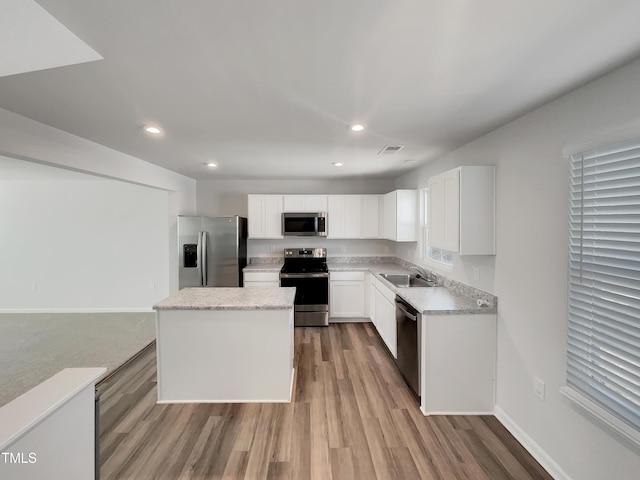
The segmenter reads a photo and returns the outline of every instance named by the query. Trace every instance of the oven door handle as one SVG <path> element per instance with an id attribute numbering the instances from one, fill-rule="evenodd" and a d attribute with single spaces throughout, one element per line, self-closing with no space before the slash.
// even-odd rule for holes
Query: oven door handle
<path id="1" fill-rule="evenodd" d="M 327 273 L 280 273 L 280 278 L 326 278 L 330 275 Z"/>

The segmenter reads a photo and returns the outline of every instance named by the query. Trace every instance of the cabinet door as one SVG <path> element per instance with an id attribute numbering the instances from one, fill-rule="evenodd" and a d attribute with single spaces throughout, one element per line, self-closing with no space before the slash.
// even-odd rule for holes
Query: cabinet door
<path id="1" fill-rule="evenodd" d="M 379 224 L 380 210 L 379 206 L 380 202 L 380 195 L 363 195 L 362 197 L 361 232 L 361 238 L 380 238 Z"/>
<path id="2" fill-rule="evenodd" d="M 328 206 L 327 210 L 328 220 L 328 227 L 327 238 L 344 238 L 345 233 L 344 230 L 344 200 L 342 195 L 330 195 L 328 198 Z"/>
<path id="3" fill-rule="evenodd" d="M 396 241 L 417 241 L 417 226 L 418 214 L 417 210 L 418 200 L 417 202 L 418 195 L 416 190 L 398 190 L 396 193 L 396 205 L 395 209 L 396 219 L 395 229 L 396 233 Z"/>
<path id="4" fill-rule="evenodd" d="M 460 211 L 459 170 L 455 169 L 433 177 L 428 182 L 429 194 L 428 206 L 429 212 L 429 246 L 453 252 L 459 252 L 459 227 Z"/>
<path id="5" fill-rule="evenodd" d="M 345 238 L 352 239 L 361 238 L 361 220 L 362 212 L 361 195 L 330 195 L 328 198 L 328 223 L 329 227 L 328 234 L 328 238 Z"/>
<path id="6" fill-rule="evenodd" d="M 362 197 L 359 195 L 347 195 L 343 197 L 344 201 L 344 238 L 349 238 L 354 239 L 361 238 Z"/>
<path id="7" fill-rule="evenodd" d="M 326 212 L 328 207 L 327 202 L 327 195 L 310 195 L 304 197 L 304 205 L 305 211 L 314 212 Z"/>
<path id="8" fill-rule="evenodd" d="M 387 346 L 392 354 L 393 358 L 397 358 L 397 330 L 395 312 L 395 303 L 390 301 L 386 298 L 384 298 L 382 315 L 385 323 L 386 339 Z"/>
<path id="9" fill-rule="evenodd" d="M 264 216 L 265 232 L 265 238 L 282 238 L 282 197 L 278 195 L 266 195 L 265 198 Z"/>
<path id="10" fill-rule="evenodd" d="M 265 219 L 264 204 L 265 200 L 263 195 L 248 195 L 248 234 L 249 238 L 265 238 Z"/>
<path id="11" fill-rule="evenodd" d="M 330 284 L 330 316 L 338 318 L 360 318 L 364 317 L 364 282 L 348 281 L 332 281 Z"/>
<path id="12" fill-rule="evenodd" d="M 302 195 L 284 195 L 283 198 L 283 212 L 304 212 L 304 203 Z"/>
<path id="13" fill-rule="evenodd" d="M 281 225 L 282 201 L 282 197 L 278 195 L 248 195 L 248 234 L 249 238 L 282 238 Z"/>
<path id="14" fill-rule="evenodd" d="M 394 358 L 397 358 L 396 330 L 395 308 L 395 304 L 386 298 L 380 290 L 376 289 L 375 306 L 375 325 L 382 339 Z M 381 285 L 378 286 L 381 288 L 386 288 Z"/>
<path id="15" fill-rule="evenodd" d="M 283 198 L 283 212 L 327 212 L 327 195 L 285 195 Z"/>
<path id="16" fill-rule="evenodd" d="M 376 322 L 375 302 L 376 294 L 375 278 L 372 273 L 368 273 L 368 281 L 369 285 L 368 292 L 369 312 L 369 318 L 377 329 Z"/>
<path id="17" fill-rule="evenodd" d="M 395 241 L 396 239 L 396 192 L 390 192 L 383 196 L 383 206 L 384 210 L 383 217 L 383 238 Z"/>
<path id="18" fill-rule="evenodd" d="M 375 320 L 374 324 L 380 336 L 386 345 L 388 344 L 387 333 L 388 327 L 385 321 L 385 317 L 384 312 L 385 308 L 384 305 L 386 301 L 383 295 L 380 291 L 377 285 L 375 291 L 375 299 L 374 304 L 375 316 Z"/>

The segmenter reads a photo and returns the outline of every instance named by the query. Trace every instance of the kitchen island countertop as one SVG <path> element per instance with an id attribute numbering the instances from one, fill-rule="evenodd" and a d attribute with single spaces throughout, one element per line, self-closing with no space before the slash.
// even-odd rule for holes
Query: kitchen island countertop
<path id="1" fill-rule="evenodd" d="M 256 288 L 241 288 L 225 287 L 221 288 L 211 287 L 199 287 L 195 288 L 186 288 L 152 306 L 156 310 L 281 310 L 293 308 L 295 293 L 295 288 L 266 287 Z"/>

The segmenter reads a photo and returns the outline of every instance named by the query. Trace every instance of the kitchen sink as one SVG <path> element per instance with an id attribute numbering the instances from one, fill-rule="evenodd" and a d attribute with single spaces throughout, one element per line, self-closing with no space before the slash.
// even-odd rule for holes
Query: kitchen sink
<path id="1" fill-rule="evenodd" d="M 384 278 L 391 283 L 398 287 L 432 287 L 436 285 L 432 282 L 427 280 L 417 275 L 407 274 L 379 274 Z"/>

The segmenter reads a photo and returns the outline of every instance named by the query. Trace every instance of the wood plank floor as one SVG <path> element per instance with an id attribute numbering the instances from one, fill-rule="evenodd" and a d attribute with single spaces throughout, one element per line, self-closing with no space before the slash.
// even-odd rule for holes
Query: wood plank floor
<path id="1" fill-rule="evenodd" d="M 156 405 L 156 375 L 155 350 L 151 349 L 101 384 L 100 446 L 101 480 L 152 479 L 189 480 L 193 479 L 298 480 L 314 479 L 353 480 L 469 479 L 475 480 L 552 479 L 493 416 L 444 416 L 424 417 L 371 324 L 332 324 L 328 327 L 295 328 L 295 358 L 296 374 L 294 400 L 288 404 L 202 404 Z"/>

